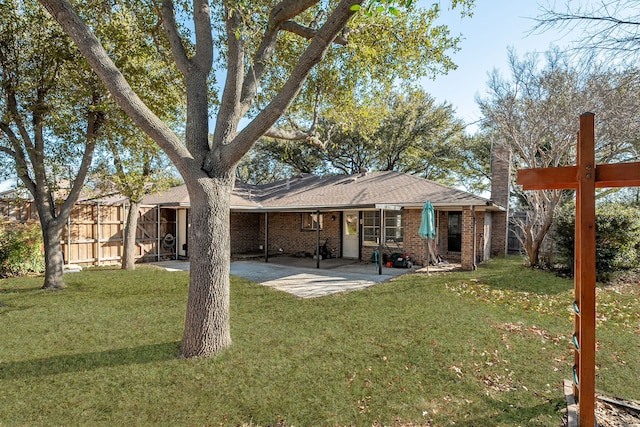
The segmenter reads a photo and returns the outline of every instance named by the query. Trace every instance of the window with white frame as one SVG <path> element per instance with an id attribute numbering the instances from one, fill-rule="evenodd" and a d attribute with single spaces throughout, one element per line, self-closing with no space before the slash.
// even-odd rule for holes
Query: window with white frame
<path id="1" fill-rule="evenodd" d="M 315 213 L 302 213 L 302 230 L 315 230 L 323 228 L 323 215 Z"/>
<path id="2" fill-rule="evenodd" d="M 401 245 L 403 242 L 403 228 L 402 223 L 403 215 L 403 211 L 386 211 L 384 217 L 385 215 L 385 236 L 387 241 L 392 240 L 396 243 Z"/>
<path id="3" fill-rule="evenodd" d="M 380 237 L 380 211 L 363 211 L 363 223 L 362 232 L 363 244 L 369 246 L 378 245 Z M 393 241 L 401 245 L 403 241 L 403 224 L 402 226 L 403 211 L 385 211 L 385 236 L 388 241 Z"/>
<path id="4" fill-rule="evenodd" d="M 379 211 L 363 211 L 363 217 L 362 236 L 364 245 L 379 245 L 380 220 L 380 216 Z"/>

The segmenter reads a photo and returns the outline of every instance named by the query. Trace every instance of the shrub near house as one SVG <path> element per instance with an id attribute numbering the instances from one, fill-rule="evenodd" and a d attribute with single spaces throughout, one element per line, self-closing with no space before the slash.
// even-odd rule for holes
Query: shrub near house
<path id="1" fill-rule="evenodd" d="M 42 235 L 39 225 L 33 223 L 29 224 L 13 223 L 0 226 L 0 277 L 6 277 L 24 275 L 31 273 L 43 273 L 45 264 L 44 261 Z"/>
<path id="2" fill-rule="evenodd" d="M 616 203 L 612 203 L 596 207 L 596 268 L 599 281 L 607 281 L 613 272 L 638 268 L 640 264 L 640 209 Z M 561 211 L 555 221 L 556 233 L 556 244 L 560 257 L 560 261 L 567 269 L 572 271 L 574 258 L 575 206 L 571 205 Z"/>

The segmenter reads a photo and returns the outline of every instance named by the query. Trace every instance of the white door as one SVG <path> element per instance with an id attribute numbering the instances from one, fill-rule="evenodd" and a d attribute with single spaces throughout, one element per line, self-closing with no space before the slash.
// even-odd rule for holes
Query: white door
<path id="1" fill-rule="evenodd" d="M 357 259 L 359 256 L 359 211 L 345 211 L 343 215 L 343 235 L 342 242 L 343 240 L 342 256 L 345 258 L 350 258 Z"/>

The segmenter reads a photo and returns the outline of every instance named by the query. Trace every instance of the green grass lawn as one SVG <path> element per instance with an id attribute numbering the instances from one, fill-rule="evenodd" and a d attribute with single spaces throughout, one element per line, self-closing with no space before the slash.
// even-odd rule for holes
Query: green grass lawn
<path id="1" fill-rule="evenodd" d="M 178 360 L 189 275 L 141 266 L 137 271 L 93 270 L 66 275 L 67 289 L 59 293 L 40 290 L 42 278 L 0 279 L 0 426 L 149 425 L 186 426 L 254 425 L 337 426 L 406 425 L 445 426 L 560 426 L 564 401 L 560 381 L 571 376 L 572 282 L 543 272 L 522 268 L 517 257 L 493 261 L 475 271 L 428 276 L 415 274 L 362 291 L 304 300 L 234 277 L 231 286 L 233 346 L 217 357 L 204 360 Z M 599 289 L 598 359 L 597 388 L 609 395 L 640 400 L 640 304 L 636 285 Z"/>

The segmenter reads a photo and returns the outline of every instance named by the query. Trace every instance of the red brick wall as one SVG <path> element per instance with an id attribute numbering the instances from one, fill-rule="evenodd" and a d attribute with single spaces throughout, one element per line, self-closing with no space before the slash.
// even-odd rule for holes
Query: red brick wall
<path id="1" fill-rule="evenodd" d="M 260 245 L 263 244 L 263 239 L 261 239 L 260 218 L 263 214 L 253 213 L 232 212 L 230 216 L 231 254 L 239 254 L 260 251 Z"/>
<path id="2" fill-rule="evenodd" d="M 507 221 L 508 212 L 503 211 L 501 212 L 492 212 L 492 220 L 491 253 L 492 256 L 499 256 L 507 254 L 508 242 L 507 238 L 508 234 L 508 219 Z"/>
<path id="3" fill-rule="evenodd" d="M 463 207 L 462 216 L 462 244 L 461 265 L 463 270 L 472 270 L 474 265 L 473 254 L 473 248 L 472 244 L 473 240 L 473 216 L 470 207 Z"/>
<path id="4" fill-rule="evenodd" d="M 415 264 L 421 265 L 420 262 L 416 258 L 417 253 L 414 247 L 410 247 L 406 243 L 400 248 L 396 248 L 393 244 L 389 244 L 387 248 L 383 248 L 382 252 L 383 256 L 382 258 L 384 261 L 384 257 L 394 253 L 407 253 L 410 255 L 412 263 Z M 362 249 L 362 256 L 361 260 L 367 262 L 371 262 L 372 258 L 372 252 L 379 248 L 376 246 L 364 246 Z"/>
<path id="5" fill-rule="evenodd" d="M 410 255 L 413 263 L 419 265 L 426 265 L 427 250 L 426 239 L 422 239 L 418 234 L 422 218 L 422 213 L 421 209 L 405 209 L 403 217 L 404 236 L 404 252 Z"/>
<path id="6" fill-rule="evenodd" d="M 437 223 L 438 227 L 437 246 L 439 252 L 444 259 L 451 262 L 461 262 L 463 269 L 472 270 L 474 265 L 473 252 L 473 216 L 470 207 L 465 207 L 462 212 L 462 253 L 454 252 L 448 253 L 448 211 L 436 211 Z M 426 265 L 426 261 L 427 251 L 426 240 L 420 238 L 418 234 L 421 218 L 421 210 L 409 210 L 405 210 L 404 223 L 405 230 L 404 239 L 405 243 L 404 252 L 409 253 L 417 265 Z M 482 239 L 481 235 L 483 228 L 485 211 L 475 211 L 476 222 L 475 227 L 476 251 L 476 255 L 482 256 Z"/>
<path id="7" fill-rule="evenodd" d="M 278 253 L 282 248 L 282 253 L 292 255 L 305 253 L 314 254 L 316 247 L 316 230 L 302 230 L 302 212 L 288 213 L 272 212 L 268 214 L 269 224 L 269 237 L 268 248 L 270 253 Z M 232 253 L 258 252 L 264 243 L 264 213 L 231 213 L 231 243 Z M 456 262 L 462 261 L 463 268 L 473 269 L 472 243 L 472 217 L 470 208 L 463 209 L 462 237 L 463 253 L 447 253 L 448 223 L 448 211 L 436 211 L 438 228 L 437 233 L 438 250 L 445 260 Z M 409 254 L 415 265 L 426 265 L 427 247 L 426 240 L 420 238 L 418 234 L 421 220 L 421 209 L 406 209 L 403 216 L 404 242 L 402 249 L 389 248 L 391 252 L 401 252 Z M 342 212 L 323 212 L 323 228 L 320 232 L 321 245 L 329 237 L 328 245 L 336 257 L 341 257 L 341 232 Z M 361 261 L 370 261 L 372 253 L 378 247 L 374 246 L 363 246 Z M 482 226 L 484 212 L 476 212 L 477 228 Z M 476 232 L 477 250 L 481 250 L 479 232 Z"/>
<path id="8" fill-rule="evenodd" d="M 371 258 L 373 251 L 377 249 L 377 246 L 364 246 L 363 245 L 362 250 L 361 260 L 367 262 L 371 261 Z"/>
<path id="9" fill-rule="evenodd" d="M 391 247 L 384 252 L 400 252 L 409 254 L 413 264 L 422 266 L 426 265 L 427 253 L 428 249 L 426 239 L 422 239 L 418 234 L 422 217 L 422 213 L 421 209 L 405 209 L 403 215 L 403 245 L 402 249 L 398 249 Z M 446 223 L 446 213 L 437 211 L 435 216 L 439 216 L 439 228 L 436 232 L 439 234 L 437 238 L 439 242 L 438 247 L 439 251 L 442 251 L 441 246 L 443 240 L 446 244 L 447 232 Z M 364 246 L 362 249 L 362 261 L 370 261 L 372 253 L 378 246 Z"/>
<path id="10" fill-rule="evenodd" d="M 396 253 L 409 253 L 413 264 L 422 265 L 426 249 L 426 245 L 418 235 L 421 219 L 421 209 L 405 209 L 403 213 L 402 225 L 403 229 L 403 243 L 401 248 L 396 248 L 394 244 L 390 243 L 387 248 L 383 249 L 383 254 Z M 377 250 L 379 246 L 367 245 L 362 247 L 361 261 L 371 261 L 373 251 Z"/>
<path id="11" fill-rule="evenodd" d="M 316 250 L 316 242 L 317 236 L 315 230 L 302 230 L 302 213 L 298 212 L 288 213 L 273 212 L 268 214 L 269 223 L 268 226 L 268 238 L 269 236 L 268 248 L 270 253 L 278 253 L 282 248 L 282 253 L 296 255 L 294 254 L 305 253 L 313 254 Z M 323 220 L 323 228 L 320 232 L 320 241 L 322 246 L 326 238 L 329 238 L 328 247 L 333 250 L 333 254 L 337 257 L 341 257 L 341 212 L 322 212 Z M 259 236 L 260 244 L 264 244 L 264 214 L 260 214 L 260 229 Z"/>

